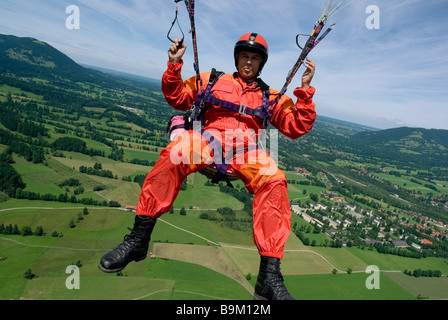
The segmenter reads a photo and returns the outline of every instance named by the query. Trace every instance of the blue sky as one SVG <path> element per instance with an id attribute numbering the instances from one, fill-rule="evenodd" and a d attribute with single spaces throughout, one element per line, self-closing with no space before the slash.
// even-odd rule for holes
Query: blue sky
<path id="1" fill-rule="evenodd" d="M 383 129 L 403 126 L 448 129 L 448 24 L 445 16 L 448 11 L 448 2 L 440 0 L 360 0 L 357 5 L 340 20 L 334 30 L 314 50 L 309 56 L 318 65 L 312 85 L 317 88 L 315 100 L 319 114 Z M 171 0 L 0 0 L 0 33 L 31 37 L 47 42 L 72 58 L 78 63 L 103 67 L 159 79 L 166 68 L 168 41 L 165 37 L 174 17 L 176 4 Z M 266 38 L 270 47 L 270 57 L 262 75 L 263 80 L 275 89 L 281 89 L 288 73 L 300 53 L 294 41 L 297 33 L 309 33 L 321 12 L 323 0 L 278 0 L 274 2 L 266 0 L 253 1 L 243 0 L 196 0 L 196 19 L 200 67 L 204 73 L 213 67 L 230 73 L 234 71 L 233 52 L 234 43 L 245 32 L 258 32 Z M 192 48 L 187 11 L 182 1 L 179 5 L 179 19 L 186 36 L 187 51 L 183 73 L 184 79 L 194 75 Z M 66 9 L 71 4 L 80 8 L 80 29 L 66 29 Z M 365 24 L 371 13 L 366 13 L 366 8 L 374 4 L 379 10 L 380 29 L 368 29 Z M 300 85 L 300 76 L 304 70 L 300 70 L 287 92 L 291 95 L 294 87 Z M 330 19 L 329 24 L 342 16 L 343 12 Z"/>

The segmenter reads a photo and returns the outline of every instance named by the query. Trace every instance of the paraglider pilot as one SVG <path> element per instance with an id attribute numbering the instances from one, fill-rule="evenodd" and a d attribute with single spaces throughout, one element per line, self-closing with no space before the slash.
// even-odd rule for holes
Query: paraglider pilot
<path id="1" fill-rule="evenodd" d="M 231 161 L 229 168 L 237 177 L 243 181 L 248 191 L 254 195 L 253 204 L 253 239 L 260 255 L 260 267 L 254 294 L 254 299 L 283 300 L 294 300 L 286 289 L 280 269 L 280 261 L 283 257 L 285 244 L 289 236 L 291 227 L 291 212 L 287 192 L 287 182 L 285 174 L 274 163 L 266 151 L 255 148 L 244 148 L 244 161 Z M 159 159 L 147 177 L 143 185 L 136 212 L 135 223 L 131 232 L 118 247 L 103 256 L 98 267 L 105 272 L 116 272 L 124 269 L 128 263 L 145 259 L 151 234 L 158 218 L 170 210 L 184 180 L 189 174 L 200 171 L 210 165 L 210 159 L 173 163 L 170 155 L 174 152 L 189 160 L 193 159 L 192 141 L 198 138 L 203 149 L 208 147 L 209 142 L 192 130 L 187 130 L 161 151 Z M 262 82 L 259 76 L 268 59 L 268 45 L 264 37 L 255 33 L 247 33 L 237 41 L 234 50 L 234 56 L 237 73 L 222 75 L 214 85 L 212 91 L 215 98 L 254 109 L 263 103 Z M 294 90 L 296 102 L 286 95 L 282 96 L 275 109 L 271 110 L 270 119 L 271 125 L 289 138 L 295 139 L 307 133 L 312 129 L 316 116 L 313 98 L 316 89 L 310 85 L 315 72 L 315 63 L 308 59 L 305 63 L 306 69 L 302 76 L 302 85 Z M 162 78 L 162 90 L 168 104 L 178 110 L 186 111 L 196 102 L 198 90 L 196 77 L 183 81 L 181 75 L 183 63 L 182 59 L 187 47 L 179 39 L 175 39 L 168 52 L 168 67 Z M 234 111 L 208 103 L 204 118 L 204 128 L 221 134 L 216 137 L 223 145 L 236 142 L 226 140 L 225 130 L 261 130 L 264 124 L 258 118 L 248 114 Z M 211 73 L 200 73 L 202 83 L 207 84 Z M 269 88 L 272 101 L 279 92 Z"/>

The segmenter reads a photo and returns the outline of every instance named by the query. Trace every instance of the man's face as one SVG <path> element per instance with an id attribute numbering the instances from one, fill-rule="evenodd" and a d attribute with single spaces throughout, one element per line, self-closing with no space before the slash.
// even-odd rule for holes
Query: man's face
<path id="1" fill-rule="evenodd" d="M 258 73 L 262 59 L 261 54 L 255 52 L 245 51 L 243 50 L 238 54 L 237 59 L 237 65 L 239 74 L 246 80 L 250 80 L 255 79 Z"/>

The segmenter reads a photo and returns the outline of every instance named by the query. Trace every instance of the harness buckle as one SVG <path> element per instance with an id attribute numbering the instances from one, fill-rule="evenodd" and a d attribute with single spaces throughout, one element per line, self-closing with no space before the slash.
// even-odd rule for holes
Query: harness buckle
<path id="1" fill-rule="evenodd" d="M 242 104 L 239 106 L 238 113 L 242 115 L 247 115 L 247 111 L 248 107 L 247 105 Z"/>

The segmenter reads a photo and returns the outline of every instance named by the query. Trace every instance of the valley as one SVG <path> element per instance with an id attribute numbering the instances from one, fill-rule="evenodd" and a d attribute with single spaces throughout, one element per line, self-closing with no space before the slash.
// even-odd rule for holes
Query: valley
<path id="1" fill-rule="evenodd" d="M 238 180 L 233 190 L 224 185 L 212 185 L 201 173 L 189 176 L 170 212 L 164 215 L 155 230 L 150 250 L 154 257 L 132 264 L 121 274 L 106 275 L 98 271 L 97 264 L 103 254 L 118 244 L 131 226 L 143 179 L 153 166 L 166 142 L 165 129 L 167 121 L 176 112 L 166 104 L 157 81 L 113 75 L 80 66 L 38 41 L 3 37 L 0 43 L 0 252 L 0 299 L 173 299 L 251 299 L 251 290 L 255 283 L 259 260 L 252 239 L 252 197 Z M 318 115 L 314 129 L 308 135 L 293 141 L 279 135 L 279 166 L 287 175 L 289 196 L 293 213 L 291 234 L 287 243 L 282 269 L 288 288 L 299 299 L 447 299 L 448 285 L 448 149 L 446 131 L 411 128 L 380 130 Z M 79 262 L 81 274 L 81 290 L 67 290 L 65 267 Z M 369 264 L 381 269 L 381 290 L 368 290 L 365 284 Z M 28 270 L 37 277 L 30 279 L 23 276 Z"/>

